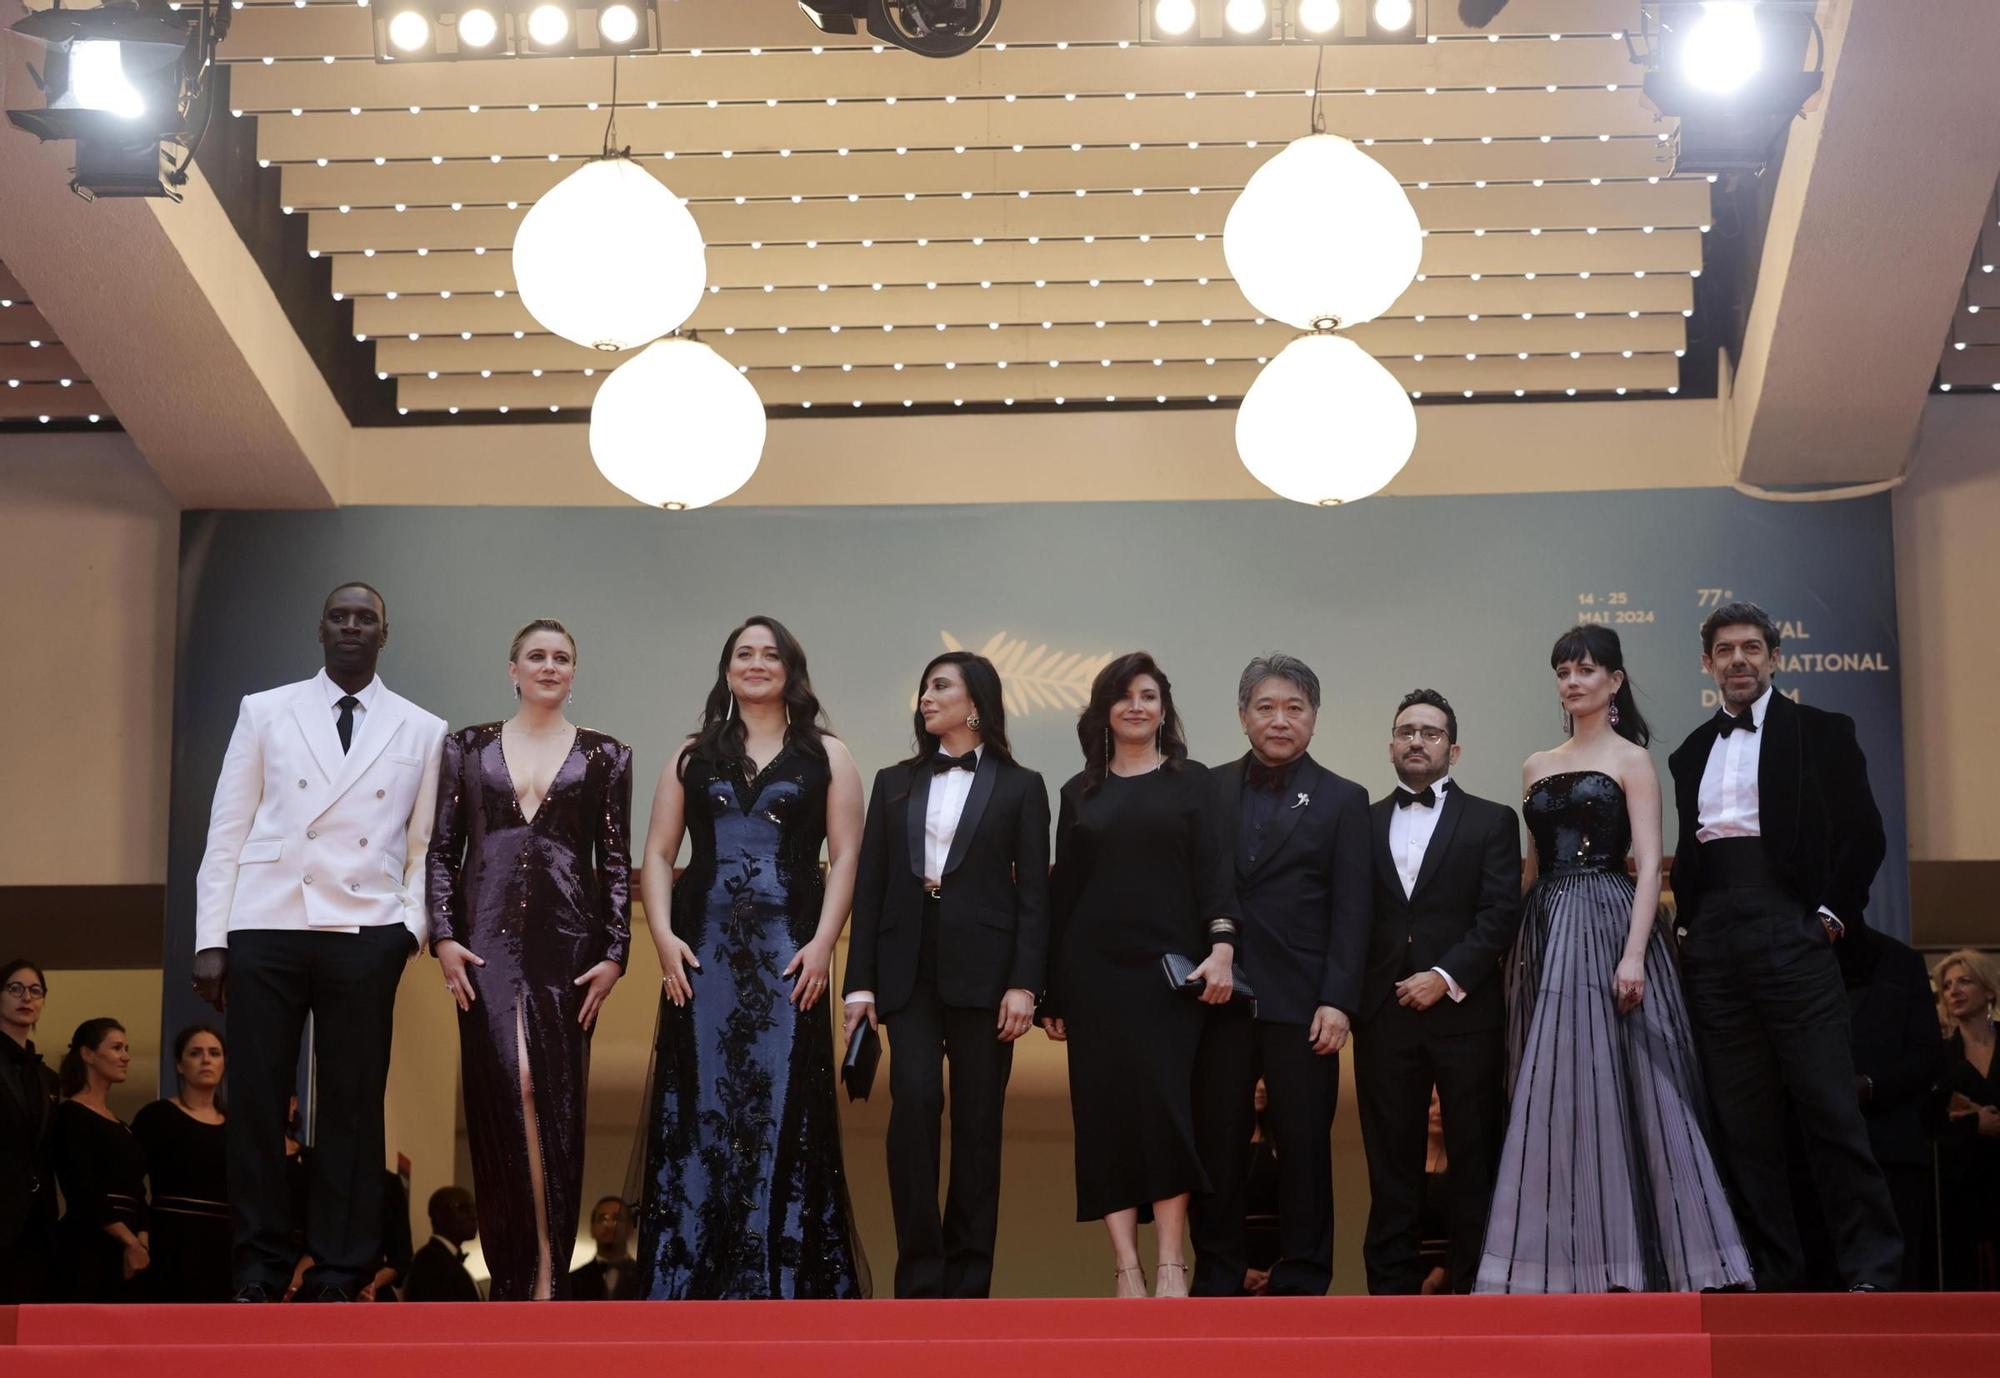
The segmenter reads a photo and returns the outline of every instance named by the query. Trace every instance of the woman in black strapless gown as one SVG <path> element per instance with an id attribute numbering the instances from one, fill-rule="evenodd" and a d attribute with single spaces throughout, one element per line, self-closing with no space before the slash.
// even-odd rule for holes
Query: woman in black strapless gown
<path id="1" fill-rule="evenodd" d="M 1615 632 L 1589 625 L 1560 639 L 1551 660 L 1574 735 L 1561 748 L 1531 757 L 1524 771 L 1524 814 L 1535 841 L 1535 872 L 1517 945 L 1508 965 L 1510 1117 L 1475 1290 L 1482 1292 L 1692 1291 L 1749 1285 L 1748 1257 L 1705 1139 L 1703 1091 L 1677 966 L 1664 927 L 1655 921 L 1661 852 L 1659 787 Z M 1639 885 L 1625 873 L 1628 851 L 1639 861 Z"/>
<path id="2" fill-rule="evenodd" d="M 542 619 L 522 629 L 509 660 L 524 707 L 512 724 L 488 723 L 446 736 L 426 876 L 432 947 L 458 1005 L 465 1109 L 482 1241 L 495 1300 L 564 1299 L 580 1207 L 589 1044 L 598 1008 L 623 970 L 629 950 L 631 749 L 608 735 L 568 724 L 561 714 L 575 670 L 575 643 L 558 623 Z M 531 760 L 558 761 L 544 778 L 535 778 Z"/>

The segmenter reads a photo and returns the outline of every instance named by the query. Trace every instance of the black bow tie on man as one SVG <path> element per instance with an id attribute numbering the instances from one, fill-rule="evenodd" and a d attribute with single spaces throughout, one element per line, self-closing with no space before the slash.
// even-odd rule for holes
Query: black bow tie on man
<path id="1" fill-rule="evenodd" d="M 1725 708 L 1718 709 L 1716 720 L 1720 737 L 1726 738 L 1733 732 L 1738 730 L 1754 734 L 1757 730 L 1753 709 L 1746 709 L 1740 716 L 1732 714 Z"/>
<path id="2" fill-rule="evenodd" d="M 1427 808 L 1435 808 L 1438 796 L 1433 786 L 1427 785 L 1421 792 L 1409 791 L 1407 787 L 1399 786 L 1395 801 L 1399 809 L 1415 805 Z"/>
<path id="3" fill-rule="evenodd" d="M 976 749 L 957 756 L 953 756 L 941 753 L 932 760 L 933 773 L 942 774 L 959 769 L 971 772 L 977 772 L 978 758 Z"/>
<path id="4" fill-rule="evenodd" d="M 1253 789 L 1270 793 L 1278 793 L 1283 789 L 1291 768 L 1291 763 L 1274 766 L 1254 759 L 1249 762 L 1246 774 L 1246 784 Z"/>

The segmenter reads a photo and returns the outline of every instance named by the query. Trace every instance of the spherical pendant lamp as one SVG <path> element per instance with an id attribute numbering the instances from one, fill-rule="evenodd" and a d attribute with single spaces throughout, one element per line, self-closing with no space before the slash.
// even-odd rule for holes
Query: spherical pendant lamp
<path id="1" fill-rule="evenodd" d="M 1241 461 L 1256 479 L 1282 497 L 1317 507 L 1355 502 L 1381 489 L 1406 465 L 1418 436 L 1415 409 L 1400 382 L 1366 351 L 1344 336 L 1317 332 L 1291 341 L 1256 377 L 1240 405 L 1235 428 Z"/>
<path id="2" fill-rule="evenodd" d="M 1319 132 L 1296 140 L 1255 171 L 1229 212 L 1223 233 L 1227 266 L 1247 300 L 1263 314 L 1307 330 L 1356 326 L 1385 312 L 1410 284 L 1422 261 L 1422 230 L 1415 212 L 1395 177 L 1348 139 Z"/>
<path id="3" fill-rule="evenodd" d="M 693 314 L 706 284 L 705 248 L 696 222 L 674 193 L 630 158 L 619 154 L 589 161 L 545 194 L 523 218 L 514 243 L 512 260 L 517 286 L 525 307 L 541 325 L 562 338 L 602 351 L 627 351 L 675 331 Z"/>
<path id="4" fill-rule="evenodd" d="M 600 387 L 592 406 L 589 439 L 593 460 L 609 482 L 641 503 L 671 510 L 703 507 L 723 499 L 740 488 L 757 468 L 766 436 L 766 416 L 759 396 L 749 380 L 705 343 L 675 336 L 658 341 L 613 371 Z"/>

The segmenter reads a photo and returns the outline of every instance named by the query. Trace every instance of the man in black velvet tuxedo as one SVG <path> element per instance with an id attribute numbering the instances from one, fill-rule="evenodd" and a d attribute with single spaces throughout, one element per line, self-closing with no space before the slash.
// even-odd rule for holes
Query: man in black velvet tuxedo
<path id="1" fill-rule="evenodd" d="M 1680 827 L 1672 878 L 1683 933 L 1680 963 L 1714 1114 L 1712 1145 L 1728 1176 L 1760 1290 L 1792 1290 L 1801 1284 L 1804 1263 L 1789 1181 L 1782 1125 L 1787 1099 L 1796 1113 L 1843 1283 L 1853 1289 L 1893 1288 L 1900 1277 L 1902 1245 L 1895 1212 L 1857 1100 L 1847 998 L 1832 945 L 1861 920 L 1871 884 L 1885 856 L 1885 837 L 1851 718 L 1794 702 L 1772 688 L 1781 635 L 1771 617 L 1752 603 L 1731 603 L 1713 612 L 1702 626 L 1703 663 L 1721 691 L 1722 709 L 1692 733 L 1670 759 Z"/>
<path id="2" fill-rule="evenodd" d="M 1518 821 L 1512 808 L 1467 794 L 1449 776 L 1460 755 L 1455 711 L 1437 691 L 1420 688 L 1403 698 L 1391 725 L 1390 758 L 1400 786 L 1372 807 L 1375 902 L 1356 1042 L 1357 1094 L 1370 1179 L 1371 1207 L 1364 1252 L 1371 1294 L 1418 1294 L 1425 1276 L 1420 1250 L 1430 1094 L 1436 1086 L 1445 1139 L 1449 1285 L 1456 1292 L 1470 1291 L 1477 1273 L 1484 1228 L 1505 1129 L 1505 1017 L 1500 966 L 1521 922 L 1521 853 Z"/>
<path id="3" fill-rule="evenodd" d="M 934 659 L 923 674 L 916 717 L 917 755 L 877 773 L 870 801 L 856 880 L 845 991 L 844 1035 L 851 1035 L 863 1017 L 889 1028 L 891 1112 L 887 1140 L 890 1191 L 897 1236 L 896 1297 L 985 1297 L 990 1290 L 1000 1185 L 1002 1114 L 1014 1043 L 1029 1027 L 1044 990 L 1048 935 L 1049 806 L 1041 776 L 1013 761 L 1006 736 L 1001 682 L 990 661 L 969 652 L 951 652 Z M 938 1208 L 945 1061 L 950 1067 L 951 1177 L 943 1216 Z"/>
<path id="4" fill-rule="evenodd" d="M 1319 679 L 1303 661 L 1276 654 L 1252 660 L 1239 680 L 1239 717 L 1252 749 L 1242 759 L 1211 772 L 1226 837 L 1235 850 L 1239 908 L 1236 956 L 1257 999 L 1210 1008 L 1195 1068 L 1195 1110 L 1200 1150 L 1213 1190 L 1191 1202 L 1191 1232 L 1197 1256 L 1191 1291 L 1196 1295 L 1238 1295 L 1247 1270 L 1245 1193 L 1258 1076 L 1267 1087 L 1272 1144 L 1278 1164 L 1278 1257 L 1268 1277 L 1271 1294 L 1324 1295 L 1332 1279 L 1333 1206 L 1330 1134 L 1339 1089 L 1339 1057 L 1358 1004 L 1370 909 L 1367 803 L 1363 788 L 1315 763 L 1307 753 L 1320 701 Z"/>

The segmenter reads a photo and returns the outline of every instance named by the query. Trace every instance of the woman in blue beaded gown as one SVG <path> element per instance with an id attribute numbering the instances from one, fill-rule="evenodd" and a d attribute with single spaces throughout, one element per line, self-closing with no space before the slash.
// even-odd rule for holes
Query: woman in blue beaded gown
<path id="1" fill-rule="evenodd" d="M 1524 812 L 1535 842 L 1524 922 L 1507 970 L 1510 1105 L 1508 1126 L 1475 1289 L 1481 1292 L 1691 1291 L 1750 1286 L 1749 1260 L 1705 1138 L 1703 1089 L 1674 955 L 1657 916 L 1662 850 L 1660 789 L 1618 637 L 1608 626 L 1584 625 L 1563 634 L 1550 658 L 1571 737 L 1524 764 Z M 1628 850 L 1636 861 L 1637 885 L 1624 869 Z"/>
<path id="2" fill-rule="evenodd" d="M 653 1299 L 843 1298 L 867 1295 L 867 1275 L 848 1200 L 835 1094 L 837 1060 L 827 996 L 834 945 L 850 908 L 863 821 L 862 784 L 847 747 L 827 732 L 799 642 L 773 618 L 755 615 L 729 635 L 700 725 L 664 770 L 654 799 L 641 879 L 645 916 L 661 960 L 663 989 L 646 1117 L 639 1262 L 643 1295 Z M 678 881 L 671 875 L 684 832 L 693 844 L 689 864 Z M 824 881 L 819 867 L 822 842 L 829 858 Z"/>

